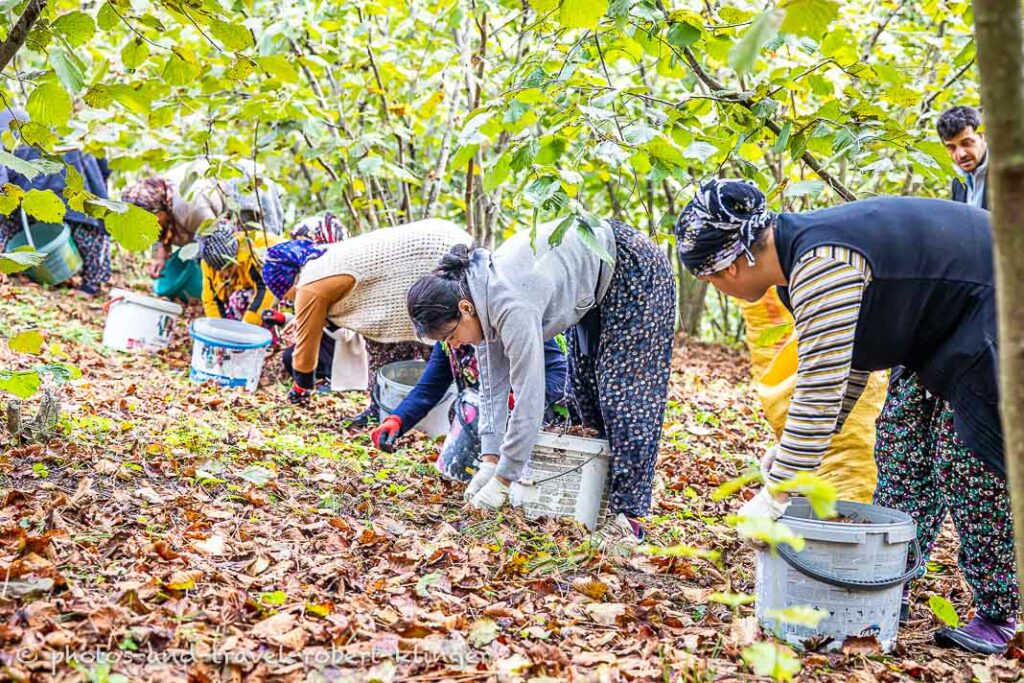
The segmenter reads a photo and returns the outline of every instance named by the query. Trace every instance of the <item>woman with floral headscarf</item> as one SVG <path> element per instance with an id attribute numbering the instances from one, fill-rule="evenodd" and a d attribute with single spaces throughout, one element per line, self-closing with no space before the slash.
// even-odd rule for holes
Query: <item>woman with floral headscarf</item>
<path id="1" fill-rule="evenodd" d="M 870 372 L 901 366 L 909 370 L 893 381 L 878 423 L 875 456 L 879 473 L 874 502 L 909 513 L 916 522 L 921 547 L 927 556 L 948 512 L 961 541 L 960 564 L 975 596 L 978 612 L 965 627 L 937 631 L 937 643 L 983 653 L 1001 652 L 1013 635 L 1019 606 L 1012 525 L 998 404 L 997 357 L 991 235 L 987 211 L 943 200 L 882 196 L 813 212 L 776 214 L 767 210 L 764 195 L 749 182 L 713 180 L 702 186 L 676 222 L 676 236 L 681 261 L 691 273 L 730 295 L 756 302 L 773 285 L 794 315 L 798 347 L 797 381 L 780 444 L 761 460 L 767 486 L 741 508 L 741 516 L 779 518 L 789 503 L 774 487 L 801 472 L 813 472 L 863 390 Z M 924 401 L 926 394 L 939 396 L 940 402 Z"/>

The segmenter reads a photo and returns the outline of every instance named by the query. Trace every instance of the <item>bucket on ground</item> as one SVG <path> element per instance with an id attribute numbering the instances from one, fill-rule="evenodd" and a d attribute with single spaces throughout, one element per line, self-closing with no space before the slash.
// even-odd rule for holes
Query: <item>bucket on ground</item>
<path id="1" fill-rule="evenodd" d="M 386 365 L 379 370 L 376 383 L 376 399 L 380 409 L 380 419 L 382 423 L 409 394 L 418 382 L 426 368 L 427 362 L 419 360 L 397 361 Z M 449 415 L 450 408 L 455 399 L 456 391 L 454 383 L 438 403 L 418 424 L 404 430 L 417 429 L 432 438 L 447 434 L 450 428 Z"/>
<path id="2" fill-rule="evenodd" d="M 14 251 L 23 247 L 32 247 L 44 255 L 44 260 L 40 265 L 27 269 L 26 274 L 33 280 L 43 284 L 54 285 L 62 283 L 81 271 L 83 263 L 81 256 L 72 238 L 70 228 L 64 223 L 38 223 L 28 224 L 23 220 L 23 229 L 12 237 L 7 243 L 6 251 Z"/>
<path id="3" fill-rule="evenodd" d="M 262 327 L 239 321 L 214 318 L 199 318 L 190 325 L 189 332 L 193 342 L 190 379 L 197 382 L 214 381 L 225 387 L 243 387 L 249 391 L 256 391 L 265 357 L 272 338 L 271 333 Z"/>
<path id="4" fill-rule="evenodd" d="M 170 341 L 171 332 L 176 322 L 183 312 L 182 307 L 176 303 L 120 289 L 114 288 L 110 291 L 111 298 L 104 306 L 106 318 L 102 342 L 103 346 L 129 352 L 154 352 L 166 348 Z"/>
<path id="5" fill-rule="evenodd" d="M 915 577 L 922 563 L 921 554 L 916 538 L 916 525 L 910 516 L 902 512 L 879 506 L 840 501 L 836 506 L 841 521 L 824 521 L 816 518 L 806 499 L 796 497 L 780 521 L 805 540 L 805 547 L 798 553 L 787 545 L 780 545 L 775 553 L 768 550 L 756 552 L 756 614 L 763 628 L 776 634 L 791 645 L 801 648 L 811 645 L 829 650 L 840 650 L 846 638 L 874 636 L 885 652 L 891 651 L 896 642 L 902 589 L 905 583 Z M 815 627 L 786 622 L 777 611 L 800 606 L 813 607 L 829 614 Z"/>
<path id="6" fill-rule="evenodd" d="M 544 516 L 555 517 L 572 517 L 593 531 L 604 524 L 608 515 L 608 496 L 610 448 L 607 440 L 570 435 L 541 432 L 519 482 L 513 483 L 510 493 L 512 504 L 521 507 L 526 517 L 532 519 Z"/>

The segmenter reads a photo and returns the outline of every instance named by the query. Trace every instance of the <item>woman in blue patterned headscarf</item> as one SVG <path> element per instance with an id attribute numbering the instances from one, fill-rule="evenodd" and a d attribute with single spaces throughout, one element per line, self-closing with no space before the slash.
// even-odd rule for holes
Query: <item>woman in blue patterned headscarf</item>
<path id="1" fill-rule="evenodd" d="M 268 250 L 265 262 L 263 266 L 263 278 L 267 285 L 278 300 L 284 300 L 287 293 L 294 286 L 300 271 L 305 264 L 323 255 L 326 247 L 304 239 L 287 241 L 272 247 Z"/>

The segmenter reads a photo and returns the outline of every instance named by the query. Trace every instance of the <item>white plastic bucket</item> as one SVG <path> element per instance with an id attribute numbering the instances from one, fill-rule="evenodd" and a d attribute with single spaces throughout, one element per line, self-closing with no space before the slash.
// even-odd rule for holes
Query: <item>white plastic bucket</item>
<path id="1" fill-rule="evenodd" d="M 799 553 L 782 543 L 775 552 L 761 551 L 756 552 L 756 614 L 762 626 L 799 649 L 809 642 L 828 650 L 840 650 L 846 637 L 874 636 L 886 653 L 896 645 L 902 588 L 919 570 L 922 560 L 916 537 L 916 524 L 908 514 L 879 506 L 840 501 L 836 509 L 847 521 L 823 521 L 815 517 L 806 499 L 796 498 L 780 521 L 805 540 L 804 548 Z M 814 627 L 788 622 L 777 616 L 782 609 L 805 606 L 825 611 L 828 615 Z M 907 567 L 908 549 L 912 549 L 911 567 Z"/>
<path id="2" fill-rule="evenodd" d="M 381 422 L 391 415 L 404 398 L 406 398 L 418 382 L 426 368 L 426 362 L 418 360 L 393 362 L 381 368 L 377 376 L 376 388 Z M 456 397 L 456 389 L 453 383 L 438 404 L 418 423 L 411 428 L 424 432 L 432 438 L 447 434 L 450 428 L 449 415 L 450 408 Z"/>
<path id="3" fill-rule="evenodd" d="M 191 323 L 189 330 L 193 343 L 190 379 L 199 382 L 214 381 L 225 387 L 243 387 L 249 391 L 256 391 L 268 347 L 272 339 L 271 333 L 263 328 L 245 322 L 213 318 L 200 318 Z"/>
<path id="4" fill-rule="evenodd" d="M 537 439 L 529 462 L 524 470 L 519 482 L 513 483 L 510 493 L 512 504 L 521 507 L 526 517 L 532 519 L 543 516 L 556 517 L 572 517 L 593 531 L 605 523 L 608 515 L 608 495 L 610 447 L 606 440 L 541 432 Z"/>
<path id="5" fill-rule="evenodd" d="M 110 291 L 111 298 L 104 306 L 106 317 L 102 345 L 107 347 L 130 352 L 154 352 L 166 348 L 170 341 L 170 335 L 176 321 L 183 312 L 182 307 L 174 302 L 115 288 Z"/>

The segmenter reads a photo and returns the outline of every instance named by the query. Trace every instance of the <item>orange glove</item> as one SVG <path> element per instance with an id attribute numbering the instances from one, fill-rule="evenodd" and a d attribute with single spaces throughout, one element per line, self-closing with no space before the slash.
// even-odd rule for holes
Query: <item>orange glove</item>
<path id="1" fill-rule="evenodd" d="M 395 442 L 399 436 L 402 425 L 402 421 L 400 417 L 396 415 L 391 415 L 371 433 L 371 438 L 376 448 L 389 453 L 394 451 Z"/>

